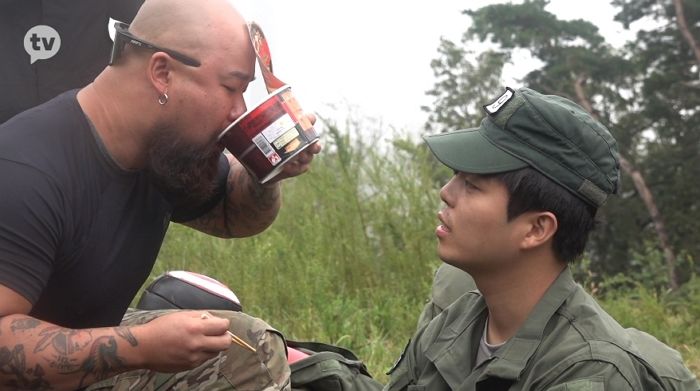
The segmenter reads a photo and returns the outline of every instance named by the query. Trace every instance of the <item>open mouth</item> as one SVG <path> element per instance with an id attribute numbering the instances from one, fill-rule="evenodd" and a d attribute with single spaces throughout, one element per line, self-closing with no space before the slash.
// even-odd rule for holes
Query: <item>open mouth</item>
<path id="1" fill-rule="evenodd" d="M 439 213 L 438 211 L 438 218 L 441 223 L 441 224 L 436 227 L 436 235 L 441 236 L 443 236 L 447 234 L 451 231 L 448 225 L 446 224 L 445 219 L 443 212 L 444 211 L 440 211 Z"/>
<path id="2" fill-rule="evenodd" d="M 439 220 L 442 224 L 440 225 L 445 229 L 449 231 L 449 227 L 445 220 L 445 218 L 442 210 L 439 213 L 438 211 L 438 216 L 437 216 Z"/>

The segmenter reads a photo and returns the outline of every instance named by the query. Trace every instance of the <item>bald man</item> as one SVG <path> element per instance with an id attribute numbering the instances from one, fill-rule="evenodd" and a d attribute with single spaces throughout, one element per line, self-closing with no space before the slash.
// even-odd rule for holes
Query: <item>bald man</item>
<path id="1" fill-rule="evenodd" d="M 77 389 L 123 372 L 118 384 L 134 389 L 165 386 L 185 389 L 204 384 L 241 389 L 282 389 L 288 386 L 289 369 L 286 365 L 283 337 L 262 321 L 239 315 L 175 311 L 153 319 L 141 317 L 119 326 L 125 310 L 150 273 L 170 220 L 224 238 L 250 236 L 265 230 L 274 220 L 280 207 L 280 180 L 304 173 L 321 146 L 311 146 L 269 183 L 260 186 L 234 158 L 225 156 L 216 141 L 220 131 L 246 111 L 243 93 L 254 76 L 254 54 L 243 17 L 224 0 L 147 0 L 130 26 L 118 26 L 110 65 L 92 83 L 80 90 L 69 91 L 0 125 L 0 181 L 3 185 L 0 218 L 0 388 L 41 389 Z M 233 331 L 257 349 L 255 353 L 232 343 L 227 331 Z M 178 373 L 165 381 L 158 373 Z"/>

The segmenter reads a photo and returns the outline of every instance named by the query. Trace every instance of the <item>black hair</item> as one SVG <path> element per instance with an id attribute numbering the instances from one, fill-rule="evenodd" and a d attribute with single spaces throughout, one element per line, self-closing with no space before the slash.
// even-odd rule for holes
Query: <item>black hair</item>
<path id="1" fill-rule="evenodd" d="M 487 176 L 503 183 L 507 189 L 509 195 L 508 208 L 508 219 L 510 220 L 528 211 L 549 211 L 557 217 L 558 228 L 554 235 L 553 242 L 553 248 L 555 255 L 559 260 L 569 263 L 574 261 L 582 255 L 589 235 L 595 225 L 596 208 L 576 196 L 562 186 L 556 183 L 533 168 L 527 167 L 522 169 Z"/>

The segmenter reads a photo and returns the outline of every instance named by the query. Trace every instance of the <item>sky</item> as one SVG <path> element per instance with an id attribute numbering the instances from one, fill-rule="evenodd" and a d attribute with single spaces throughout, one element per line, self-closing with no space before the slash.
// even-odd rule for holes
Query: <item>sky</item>
<path id="1" fill-rule="evenodd" d="M 274 73 L 280 79 L 291 86 L 301 106 L 322 116 L 342 121 L 343 115 L 350 112 L 380 121 L 385 125 L 410 134 L 420 134 L 429 115 L 420 109 L 433 103 L 426 93 L 435 82 L 430 63 L 436 56 L 441 37 L 457 42 L 469 25 L 469 18 L 460 11 L 504 1 L 482 0 L 457 1 L 447 0 L 425 1 L 374 0 L 330 1 L 230 0 L 248 20 L 254 20 L 260 25 L 269 43 Z M 613 21 L 615 11 L 608 0 L 551 0 L 547 9 L 562 19 L 582 18 L 595 24 L 614 47 L 633 37 L 633 33 L 624 30 L 620 24 Z M 518 79 L 530 70 L 535 64 L 523 55 L 515 55 L 518 64 L 507 68 L 504 83 L 512 87 L 519 87 Z M 245 95 L 250 108 L 267 95 L 259 76 Z"/>

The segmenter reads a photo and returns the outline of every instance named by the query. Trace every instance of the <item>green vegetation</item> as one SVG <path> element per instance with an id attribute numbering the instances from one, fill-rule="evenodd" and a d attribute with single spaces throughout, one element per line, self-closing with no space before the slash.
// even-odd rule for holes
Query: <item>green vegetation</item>
<path id="1" fill-rule="evenodd" d="M 574 268 L 577 278 L 623 326 L 645 330 L 680 351 L 691 369 L 700 375 L 700 284 L 700 265 L 694 261 L 700 257 L 700 187 L 696 185 L 700 172 L 700 89 L 698 83 L 700 56 L 696 42 L 700 32 L 700 7 L 698 1 L 611 0 L 617 11 L 615 18 L 627 28 L 642 20 L 654 20 L 655 27 L 639 30 L 635 40 L 618 49 L 608 45 L 594 24 L 581 20 L 561 20 L 547 10 L 548 0 L 526 0 L 520 4 L 502 3 L 466 11 L 465 33 L 460 43 L 442 40 L 432 65 L 437 82 L 427 94 L 433 98 L 426 130 L 435 132 L 475 126 L 482 115 L 481 105 L 501 94 L 504 65 L 514 65 L 514 51 L 525 51 L 542 64 L 523 77 L 522 84 L 542 92 L 570 97 L 611 129 L 621 149 L 622 191 L 599 212 L 600 224 L 591 239 L 585 259 Z M 246 312 L 267 320 L 292 339 L 322 341 L 349 347 L 364 359 L 372 373 L 381 381 L 411 335 L 426 297 L 436 265 L 434 229 L 439 202 L 438 191 L 451 173 L 432 159 L 423 146 L 397 136 L 387 141 L 386 128 L 375 129 L 353 121 L 342 128 L 327 126 L 324 153 L 318 158 L 311 173 L 284 184 L 284 208 L 274 225 L 263 234 L 247 239 L 222 241 L 173 225 L 152 277 L 170 269 L 185 269 L 210 275 L 229 285 L 241 298 Z M 362 142 L 348 135 L 375 134 L 373 139 Z M 472 51 L 488 42 L 489 49 L 478 54 Z"/>
<path id="2" fill-rule="evenodd" d="M 270 229 L 255 237 L 235 240 L 216 239 L 176 224 L 172 225 L 151 278 L 169 270 L 190 270 L 214 277 L 231 287 L 242 301 L 245 312 L 264 319 L 283 332 L 290 339 L 322 341 L 348 347 L 366 362 L 372 374 L 381 381 L 387 381 L 386 371 L 396 359 L 414 330 L 417 318 L 428 295 L 433 271 L 439 264 L 435 251 L 434 229 L 437 221 L 439 183 L 452 174 L 433 161 L 423 147 L 398 138 L 389 146 L 378 138 L 366 143 L 353 141 L 330 126 L 324 141 L 324 150 L 308 174 L 284 184 L 284 205 L 279 217 Z M 610 277 L 611 285 L 600 283 L 609 279 L 591 275 L 584 262 L 577 270 L 580 280 L 593 291 L 604 296 L 603 305 L 625 325 L 648 331 L 680 350 L 695 372 L 700 374 L 700 328 L 693 319 L 700 318 L 700 281 L 684 284 L 685 290 L 671 297 L 634 284 L 635 275 L 628 275 L 629 280 Z"/>
<path id="3" fill-rule="evenodd" d="M 415 151 L 384 145 L 385 152 L 372 147 L 380 142 L 378 138 L 367 145 L 352 141 L 331 126 L 324 141 L 324 152 L 315 160 L 311 173 L 283 184 L 283 209 L 273 226 L 259 236 L 235 240 L 216 239 L 179 225 L 172 225 L 152 274 L 153 278 L 167 270 L 184 269 L 209 275 L 227 284 L 241 299 L 245 312 L 264 319 L 281 330 L 291 339 L 324 341 L 349 347 L 366 361 L 375 375 L 383 374 L 400 353 L 414 329 L 416 321 L 429 291 L 433 271 L 439 261 L 435 256 L 434 228 L 437 222 L 436 214 L 440 203 L 428 166 L 413 156 Z M 418 150 L 424 162 L 428 151 Z"/>

